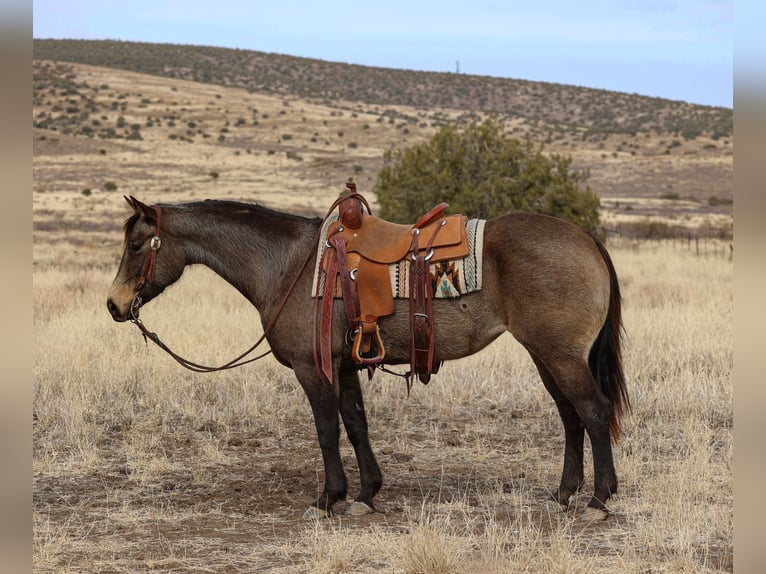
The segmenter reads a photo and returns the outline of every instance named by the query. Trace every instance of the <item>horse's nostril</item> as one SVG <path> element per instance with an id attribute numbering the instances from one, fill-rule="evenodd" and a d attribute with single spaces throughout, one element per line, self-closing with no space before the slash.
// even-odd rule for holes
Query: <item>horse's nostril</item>
<path id="1" fill-rule="evenodd" d="M 110 298 L 107 302 L 107 307 L 114 320 L 119 321 L 124 321 L 125 319 L 120 312 L 119 308 Z"/>

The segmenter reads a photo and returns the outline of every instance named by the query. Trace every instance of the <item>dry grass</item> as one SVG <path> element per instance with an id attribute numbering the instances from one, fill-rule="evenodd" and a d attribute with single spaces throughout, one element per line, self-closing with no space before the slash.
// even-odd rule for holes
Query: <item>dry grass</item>
<path id="1" fill-rule="evenodd" d="M 96 268 L 72 269 L 50 267 L 35 274 L 34 558 L 36 571 L 174 571 L 376 572 L 433 573 L 460 572 L 731 572 L 733 559 L 731 262 L 725 257 L 700 257 L 667 244 L 625 243 L 611 247 L 624 289 L 627 336 L 625 360 L 634 409 L 615 457 L 622 488 L 612 505 L 615 514 L 603 524 L 584 526 L 544 501 L 558 479 L 563 443 L 558 417 L 523 350 L 507 336 L 477 355 L 446 366 L 429 386 L 416 386 L 408 399 L 401 384 L 381 374 L 365 385 L 373 442 L 387 478 L 379 499 L 380 514 L 307 523 L 299 516 L 321 482 L 321 470 L 307 403 L 289 371 L 272 362 L 213 376 L 186 373 L 154 347 L 147 347 L 131 326 L 111 323 L 102 302 L 112 274 Z M 258 336 L 257 313 L 234 291 L 205 269 L 190 269 L 178 285 L 145 309 L 144 320 L 181 350 L 204 361 L 220 361 Z M 352 486 L 357 478 L 350 448 L 343 445 Z"/>

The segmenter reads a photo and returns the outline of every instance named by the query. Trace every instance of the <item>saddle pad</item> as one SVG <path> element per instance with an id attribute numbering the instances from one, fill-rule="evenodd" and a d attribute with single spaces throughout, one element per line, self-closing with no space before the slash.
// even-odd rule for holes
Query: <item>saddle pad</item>
<path id="1" fill-rule="evenodd" d="M 453 298 L 482 289 L 482 262 L 484 229 L 486 220 L 472 219 L 466 222 L 466 229 L 468 244 L 468 256 L 459 259 L 434 263 L 429 266 L 434 298 Z M 409 298 L 409 261 L 406 259 L 388 266 L 393 296 L 397 298 Z M 319 268 L 323 252 L 326 248 L 327 231 L 331 224 L 339 219 L 337 215 L 332 215 L 321 229 L 312 287 L 312 297 L 319 297 L 324 291 L 324 275 Z M 335 291 L 335 297 L 342 297 L 339 283 Z"/>

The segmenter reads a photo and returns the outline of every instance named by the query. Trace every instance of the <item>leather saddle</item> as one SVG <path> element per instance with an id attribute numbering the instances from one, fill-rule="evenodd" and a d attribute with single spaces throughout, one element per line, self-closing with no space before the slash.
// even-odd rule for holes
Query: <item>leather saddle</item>
<path id="1" fill-rule="evenodd" d="M 374 368 L 385 358 L 385 347 L 377 324 L 378 318 L 394 314 L 394 300 L 388 265 L 405 260 L 409 262 L 410 342 L 411 361 L 410 380 L 416 373 L 422 383 L 427 383 L 440 366 L 435 362 L 431 298 L 433 290 L 429 267 L 432 263 L 463 258 L 468 254 L 465 215 L 444 216 L 448 205 L 444 203 L 437 205 L 412 225 L 396 224 L 371 215 L 367 202 L 350 182 L 351 193 L 338 199 L 339 219 L 329 225 L 321 269 L 326 274 L 320 323 L 320 370 L 332 381 L 331 330 L 333 300 L 339 290 L 343 299 L 349 330 L 348 341 L 351 346 L 353 360 L 372 375 Z"/>

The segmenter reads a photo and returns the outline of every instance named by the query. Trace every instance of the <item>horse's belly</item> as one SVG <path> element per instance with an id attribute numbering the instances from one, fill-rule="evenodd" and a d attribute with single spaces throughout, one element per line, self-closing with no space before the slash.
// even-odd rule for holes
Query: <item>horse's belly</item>
<path id="1" fill-rule="evenodd" d="M 453 299 L 433 301 L 434 338 L 436 358 L 440 361 L 458 359 L 477 352 L 492 342 L 507 329 L 501 315 L 492 303 L 477 293 Z M 382 339 L 386 349 L 385 362 L 391 364 L 410 362 L 410 319 L 409 302 L 397 303 L 394 315 L 379 318 Z"/>

